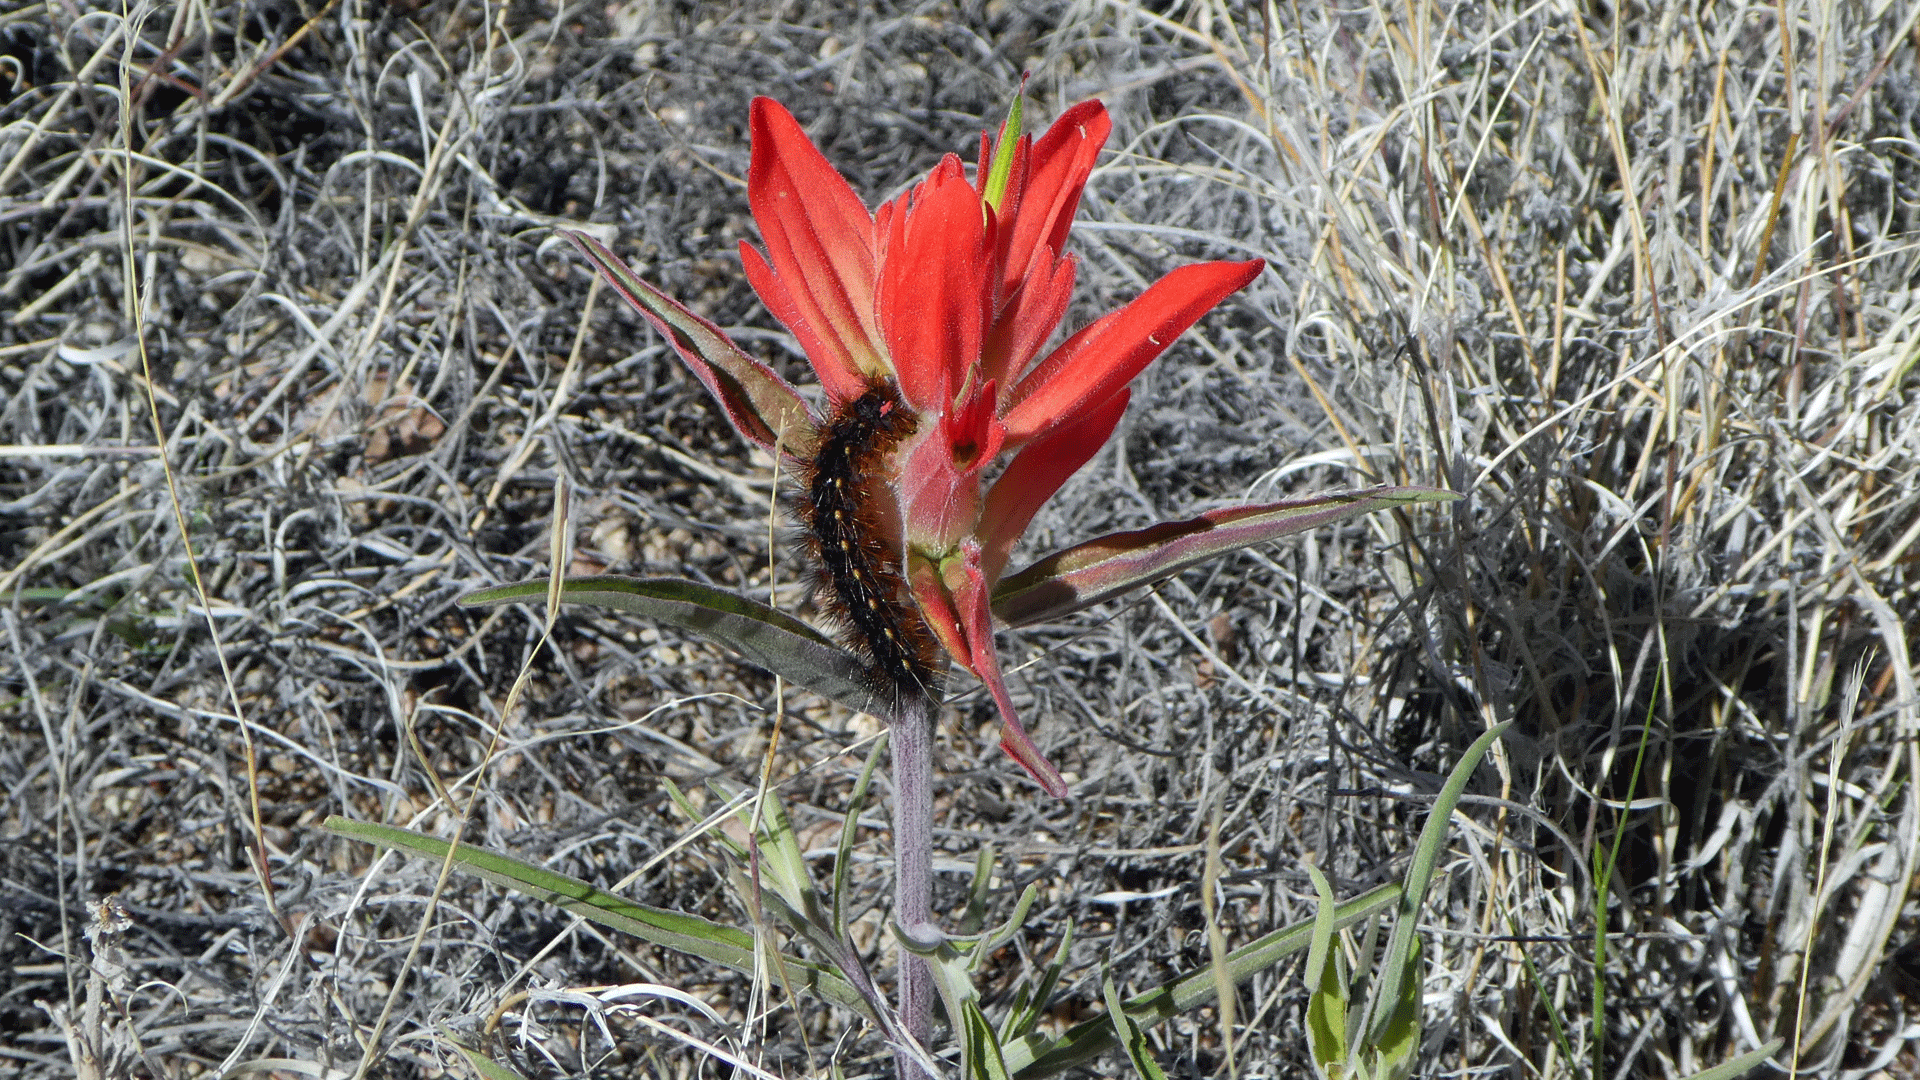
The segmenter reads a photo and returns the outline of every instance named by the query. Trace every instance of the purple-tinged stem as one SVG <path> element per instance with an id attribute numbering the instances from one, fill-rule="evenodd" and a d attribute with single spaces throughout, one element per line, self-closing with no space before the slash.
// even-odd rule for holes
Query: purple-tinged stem
<path id="1" fill-rule="evenodd" d="M 932 819 L 933 703 L 918 695 L 906 702 L 890 730 L 894 791 L 893 824 L 896 870 L 895 918 L 902 931 L 918 941 L 937 941 L 941 936 L 933 922 L 931 904 L 933 838 Z M 899 1015 L 906 1032 L 924 1047 L 930 1044 L 933 1008 L 933 986 L 927 962 L 902 948 L 899 953 L 898 982 Z M 910 1056 L 896 1052 L 897 1071 L 902 1080 L 925 1080 L 927 1074 Z"/>

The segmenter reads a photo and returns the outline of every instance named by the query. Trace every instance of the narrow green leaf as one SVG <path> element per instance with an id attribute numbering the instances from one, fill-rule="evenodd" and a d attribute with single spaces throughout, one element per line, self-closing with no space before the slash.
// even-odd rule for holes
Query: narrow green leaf
<path id="1" fill-rule="evenodd" d="M 769 914 L 811 945 L 843 972 L 844 936 L 829 921 L 784 806 L 776 799 L 767 799 L 761 807 L 758 832 L 753 835 L 758 854 L 757 864 L 744 846 L 716 830 L 737 859 L 726 871 L 737 896 L 754 898 L 763 913 Z M 753 829 L 754 801 L 752 794 L 737 784 L 712 779 L 707 786 L 743 827 Z M 757 865 L 757 877 L 748 870 Z"/>
<path id="2" fill-rule="evenodd" d="M 1030 882 L 1023 890 L 1012 914 L 1006 921 L 977 935 L 973 949 L 973 968 L 977 973 L 988 960 L 992 952 L 1013 938 L 1023 925 L 1038 896 L 1038 886 Z"/>
<path id="3" fill-rule="evenodd" d="M 443 1026 L 442 1034 L 475 1072 L 485 1080 L 525 1080 L 521 1073 L 509 1066 L 494 1060 L 468 1045 L 457 1037 L 452 1037 Z"/>
<path id="4" fill-rule="evenodd" d="M 1017 627 L 1053 619 L 1163 579 L 1191 566 L 1241 548 L 1397 506 L 1457 500 L 1457 493 L 1425 487 L 1383 487 L 1281 502 L 1224 508 L 1182 521 L 1160 523 L 1146 529 L 1107 535 L 1058 552 L 1001 580 L 994 591 L 993 612 L 1007 625 Z"/>
<path id="5" fill-rule="evenodd" d="M 832 917 L 834 932 L 842 940 L 848 937 L 844 902 L 847 894 L 849 873 L 859 816 L 864 809 L 871 779 L 887 746 L 887 739 L 884 735 L 876 740 L 852 790 L 837 847 L 832 883 Z"/>
<path id="6" fill-rule="evenodd" d="M 985 959 L 985 955 L 1011 939 L 1024 922 L 1038 896 L 1038 885 L 1031 883 L 1023 890 L 1009 919 L 996 926 L 972 935 L 950 934 L 933 943 L 917 941 L 907 935 L 896 925 L 892 930 L 905 949 L 923 957 L 932 958 L 950 955 L 961 957 L 975 968 Z"/>
<path id="7" fill-rule="evenodd" d="M 1336 901 L 1330 884 L 1318 868 L 1308 863 L 1306 868 L 1318 895 L 1312 939 L 1303 975 L 1310 992 L 1307 1019 L 1310 1055 L 1319 1076 L 1324 1080 L 1344 1080 L 1348 1055 L 1347 1032 L 1348 987 L 1332 954 Z"/>
<path id="8" fill-rule="evenodd" d="M 1138 1076 L 1145 1080 L 1167 1080 L 1153 1056 L 1142 1028 L 1127 1013 L 1116 986 L 1109 975 L 1102 974 L 1102 990 L 1109 1017 L 1117 1028 L 1118 1041 Z"/>
<path id="9" fill-rule="evenodd" d="M 970 886 L 967 905 L 958 921 L 958 931 L 964 935 L 978 933 L 984 924 L 987 904 L 990 897 L 990 886 L 995 860 L 994 848 L 990 842 L 983 843 L 976 857 L 976 865 Z"/>
<path id="10" fill-rule="evenodd" d="M 709 835 L 729 852 L 736 860 L 745 861 L 748 855 L 746 847 L 724 832 L 714 827 L 719 824 L 727 810 L 724 798 L 722 807 L 711 815 L 704 815 L 693 805 L 692 801 L 671 778 L 662 776 L 659 780 L 675 807 L 690 824 L 700 828 L 698 834 Z"/>
<path id="11" fill-rule="evenodd" d="M 820 951 L 820 955 L 831 959 L 839 953 L 839 943 L 828 928 L 811 920 L 805 912 L 791 905 L 778 889 L 758 888 L 745 865 L 728 865 L 724 870 L 735 897 L 751 898 L 758 903 L 768 925 L 776 923 Z"/>
<path id="12" fill-rule="evenodd" d="M 505 855 L 464 844 L 454 854 L 455 863 L 484 879 L 555 906 L 571 914 L 743 973 L 753 973 L 754 943 L 750 934 L 700 917 L 649 906 L 606 892 L 588 883 Z M 444 861 L 450 845 L 445 840 L 402 828 L 329 816 L 323 826 L 336 834 L 431 860 Z M 867 1004 L 847 981 L 820 965 L 793 957 L 782 957 L 802 984 L 830 1001 L 852 1008 L 873 1019 Z"/>
<path id="13" fill-rule="evenodd" d="M 1029 1035 L 1043 1013 L 1057 985 L 1070 951 L 1073 938 L 1073 923 L 1068 921 L 1052 958 L 1036 986 L 1022 985 L 1016 995 L 1013 1005 L 1001 1027 L 1000 1041 L 1003 1045 Z"/>
<path id="14" fill-rule="evenodd" d="M 1666 669 L 1664 665 L 1655 669 L 1655 681 L 1647 700 L 1645 720 L 1629 778 L 1625 803 L 1615 813 L 1615 830 L 1610 849 L 1604 857 L 1597 846 L 1593 854 L 1595 863 L 1592 892 L 1594 945 L 1590 967 L 1591 989 L 1591 1033 L 1592 1075 L 1597 1078 L 1605 1075 L 1608 1026 L 1606 991 L 1608 903 L 1614 875 L 1618 868 L 1621 846 L 1627 831 L 1625 822 L 1628 809 L 1633 803 L 1642 768 L 1645 763 L 1651 734 L 1656 728 L 1656 711 L 1662 699 Z M 1623 906 L 1623 920 L 1629 916 Z"/>
<path id="15" fill-rule="evenodd" d="M 1575 1060 L 1575 1055 L 1567 1034 L 1566 1026 L 1554 1002 L 1552 988 L 1543 976 L 1529 952 L 1522 948 L 1519 954 L 1534 990 L 1534 998 L 1546 1012 L 1550 1030 L 1562 1056 L 1570 1063 Z M 1525 936 L 1517 919 L 1510 911 L 1505 917 L 1510 933 L 1515 941 L 1523 940 Z"/>
<path id="16" fill-rule="evenodd" d="M 964 1020 L 962 1026 L 967 1067 L 965 1074 L 966 1080 L 1011 1080 L 1000 1051 L 1000 1047 L 993 1029 L 976 1001 L 970 999 L 962 1002 L 961 1009 Z"/>
<path id="17" fill-rule="evenodd" d="M 1422 994 L 1421 990 L 1422 938 L 1414 934 L 1398 996 L 1377 1041 L 1366 1049 L 1375 1066 L 1369 1071 L 1378 1080 L 1407 1080 L 1412 1071 L 1420 1040 Z"/>
<path id="18" fill-rule="evenodd" d="M 982 189 L 983 201 L 997 212 L 1001 209 L 1010 178 L 1016 147 L 1021 136 L 1024 89 L 1017 92 L 996 140 L 991 166 L 983 162 L 980 166 L 989 168 L 987 179 Z"/>
<path id="19" fill-rule="evenodd" d="M 1031 1033 L 1003 1045 L 1007 1066 L 1022 1080 L 1050 1076 L 1091 1059 L 1114 1045 L 1114 1029 L 1107 1016 L 1079 1023 L 1055 1039 Z M 1125 1002 L 1126 1015 L 1148 1028 L 1214 999 L 1214 973 L 1209 966 Z M 1277 930 L 1229 954 L 1226 966 L 1236 984 L 1242 984 L 1286 957 L 1310 947 L 1314 923 L 1308 922 Z M 1402 885 L 1389 882 L 1338 906 L 1335 916 L 1335 929 L 1347 927 L 1395 903 L 1401 898 Z"/>
<path id="20" fill-rule="evenodd" d="M 759 831 L 756 838 L 760 854 L 760 873 L 763 882 L 768 882 L 789 906 L 824 925 L 825 919 L 795 831 L 781 801 L 770 797 L 760 801 Z M 743 827 L 752 830 L 755 804 L 753 797 L 745 797 L 734 814 Z M 727 785 L 715 782 L 709 785 L 723 800 L 732 801 Z"/>
<path id="21" fill-rule="evenodd" d="M 1685 1080 L 1737 1080 L 1767 1061 L 1784 1045 L 1784 1038 L 1775 1038 L 1756 1050 L 1743 1054 L 1720 1065 L 1693 1075 Z"/>
<path id="22" fill-rule="evenodd" d="M 1378 1045 L 1383 1041 L 1388 1017 L 1384 1012 L 1400 1000 L 1402 982 L 1409 976 L 1409 957 L 1414 949 L 1418 917 L 1449 830 L 1451 815 L 1474 772 L 1489 750 L 1510 725 L 1503 723 L 1485 731 L 1476 739 L 1450 773 L 1425 822 L 1404 882 L 1405 886 L 1381 968 L 1381 981 L 1368 1003 L 1368 1041 Z"/>
<path id="23" fill-rule="evenodd" d="M 741 434 L 772 453 L 777 446 L 796 459 L 811 460 L 816 454 L 819 427 L 803 397 L 773 370 L 742 352 L 720 329 L 640 278 L 626 263 L 592 236 L 578 231 L 560 230 L 561 234 L 577 247 L 615 291 L 667 338 L 724 409 L 731 423 Z"/>
<path id="24" fill-rule="evenodd" d="M 858 711 L 886 719 L 892 704 L 877 692 L 863 662 L 813 628 L 776 609 L 737 594 L 692 581 L 669 578 L 643 579 L 603 575 L 566 579 L 561 591 L 562 601 L 630 611 L 728 646 L 759 667 Z M 543 580 L 478 590 L 459 598 L 462 604 L 476 607 L 528 601 L 545 596 L 549 584 Z"/>
<path id="25" fill-rule="evenodd" d="M 1350 1005 L 1357 1000 L 1370 1005 L 1377 980 L 1375 972 L 1369 967 L 1354 974 L 1342 964 L 1341 971 L 1349 986 L 1349 1010 L 1345 1042 L 1349 1048 L 1360 1045 L 1363 1025 L 1368 1021 L 1366 1008 L 1354 1009 Z M 1376 912 L 1365 919 L 1365 929 L 1354 955 L 1370 960 L 1377 955 L 1380 944 L 1380 933 L 1383 923 L 1380 912 Z M 1344 963 L 1344 953 L 1335 953 L 1336 957 Z"/>

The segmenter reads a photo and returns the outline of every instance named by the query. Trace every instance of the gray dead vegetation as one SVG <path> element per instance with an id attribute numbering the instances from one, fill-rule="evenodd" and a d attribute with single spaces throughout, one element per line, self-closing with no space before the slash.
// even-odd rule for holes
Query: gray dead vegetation
<path id="1" fill-rule="evenodd" d="M 979 845 L 1000 851 L 999 906 L 1035 881 L 1043 901 L 983 984 L 990 1005 L 1077 927 L 1056 1021 L 1097 1013 L 1101 965 L 1134 992 L 1207 963 L 1200 884 L 1210 817 L 1220 815 L 1219 927 L 1232 944 L 1311 916 L 1310 859 L 1347 895 L 1398 875 L 1438 779 L 1485 725 L 1516 725 L 1460 815 L 1429 913 L 1421 1076 L 1682 1077 L 1782 1035 L 1803 1069 L 1851 1078 L 1920 1076 L 1920 923 L 1916 922 L 1920 497 L 1914 4 L 1368 6 L 981 2 L 863 5 L 307 0 L 121 7 L 55 0 L 0 12 L 0 1060 L 22 1077 L 351 1076 L 374 1044 L 377 1076 L 465 1074 L 447 1037 L 466 1036 L 528 1075 L 727 1076 L 681 1032 L 782 1076 L 885 1072 L 880 1043 L 843 1013 L 585 926 L 469 877 L 439 873 L 321 832 L 326 813 L 408 825 L 524 856 L 655 903 L 751 926 L 711 839 L 691 840 L 665 789 L 772 776 L 824 875 L 870 722 L 775 685 L 716 649 L 608 612 L 565 612 L 514 715 L 499 712 L 543 625 L 539 610 L 463 611 L 461 591 L 546 574 L 554 480 L 576 488 L 571 571 L 690 576 L 806 611 L 806 571 L 770 519 L 774 480 L 640 320 L 598 289 L 552 227 L 595 228 L 642 272 L 797 378 L 805 365 L 738 274 L 749 97 L 780 97 L 871 202 L 977 140 L 1027 70 L 1032 116 L 1099 94 L 1118 125 L 1082 210 L 1077 326 L 1185 260 L 1264 255 L 1274 268 L 1144 376 L 1120 435 L 1036 523 L 1029 553 L 1217 505 L 1385 481 L 1450 485 L 1468 501 L 1288 540 L 1173 579 L 1142 600 L 1003 639 L 1019 701 L 1075 796 L 1048 801 L 997 751 L 991 703 L 960 683 L 942 724 L 943 908 L 957 915 Z M 1298 974 L 1286 964 L 1242 989 L 1230 1031 L 1207 1009 L 1151 1033 L 1173 1075 L 1243 1074 L 1307 1076 Z M 853 909 L 879 963 L 888 868 L 878 814 L 856 850 Z M 643 993 L 610 1003 L 594 990 L 644 983 L 690 997 Z"/>

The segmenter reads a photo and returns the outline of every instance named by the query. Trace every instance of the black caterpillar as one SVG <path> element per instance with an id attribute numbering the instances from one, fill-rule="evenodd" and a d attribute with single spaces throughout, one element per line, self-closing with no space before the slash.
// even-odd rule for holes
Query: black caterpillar
<path id="1" fill-rule="evenodd" d="M 866 392 L 832 412 L 797 507 L 822 575 L 826 605 L 842 624 L 850 644 L 870 662 L 875 673 L 895 691 L 923 693 L 936 684 L 937 643 L 907 590 L 900 568 L 902 548 L 897 517 L 888 507 L 892 497 L 883 474 L 887 455 L 917 429 L 917 417 L 906 408 L 892 383 L 873 383 Z"/>

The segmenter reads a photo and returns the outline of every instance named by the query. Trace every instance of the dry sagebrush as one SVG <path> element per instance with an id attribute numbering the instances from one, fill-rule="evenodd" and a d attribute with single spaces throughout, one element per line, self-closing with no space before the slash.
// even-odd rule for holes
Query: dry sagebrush
<path id="1" fill-rule="evenodd" d="M 1025 69 L 1037 114 L 1098 93 L 1120 126 L 1077 229 L 1085 312 L 1104 310 L 1179 260 L 1264 255 L 1277 268 L 1145 378 L 1122 436 L 1035 525 L 1042 545 L 1135 526 L 1221 502 L 1384 480 L 1445 484 L 1472 496 L 1451 513 L 1355 524 L 1187 574 L 1139 604 L 1018 636 L 1016 690 L 1076 797 L 1045 802 L 992 752 L 991 707 L 962 694 L 943 721 L 942 840 L 957 872 L 988 839 L 1004 854 L 999 903 L 1038 880 L 1045 900 L 985 986 L 990 996 L 1078 927 L 1060 1017 L 1098 1008 L 1097 962 L 1135 990 L 1206 963 L 1208 919 L 1233 943 L 1309 915 L 1308 858 L 1348 893 L 1396 875 L 1435 779 L 1485 724 L 1517 725 L 1462 816 L 1430 921 L 1422 1073 L 1680 1077 L 1779 1034 L 1807 1068 L 1914 1074 L 1917 691 L 1920 430 L 1914 367 L 1915 50 L 1913 5 L 1681 6 L 974 5 L 363 5 L 30 6 L 0 15 L 0 314 L 0 654 L 1 1056 L 31 1075 L 182 1075 L 274 1057 L 351 1073 L 374 1044 L 392 1074 L 430 1074 L 449 1061 L 442 1023 L 529 1071 L 682 1073 L 700 1056 L 633 1017 L 561 989 L 658 982 L 700 997 L 722 1023 L 662 1001 L 639 1011 L 782 1072 L 884 1066 L 843 1014 L 558 919 L 538 905 L 455 876 L 428 915 L 438 870 L 329 840 L 314 825 L 330 811 L 446 832 L 477 789 L 464 837 L 610 885 L 638 868 L 646 900 L 749 924 L 661 782 L 754 781 L 770 745 L 772 682 L 707 646 L 606 614 L 567 614 L 514 716 L 498 711 L 540 627 L 539 612 L 477 617 L 452 606 L 463 589 L 543 571 L 554 477 L 580 491 L 572 569 L 693 575 L 803 606 L 802 574 L 768 521 L 775 477 L 736 443 L 660 342 L 598 295 L 549 228 L 595 226 L 652 278 L 793 371 L 798 358 L 739 278 L 747 97 L 779 96 L 876 202 L 994 120 Z M 1298 979 L 1285 967 L 1242 988 L 1230 1032 L 1208 1011 L 1153 1032 L 1167 1064 L 1258 1075 L 1305 1069 Z M 811 847 L 830 848 L 868 723 L 789 695 L 771 771 Z M 854 879 L 875 948 L 887 867 L 865 858 Z"/>

